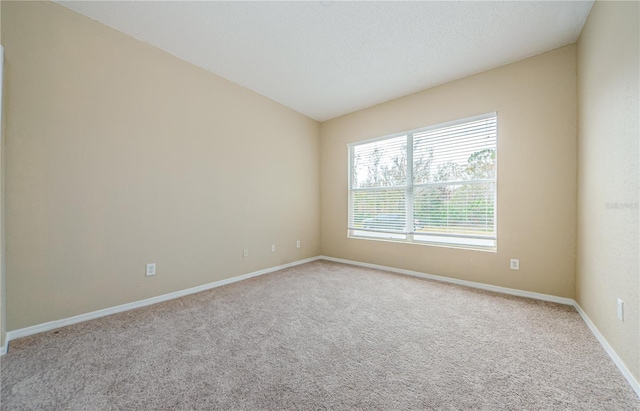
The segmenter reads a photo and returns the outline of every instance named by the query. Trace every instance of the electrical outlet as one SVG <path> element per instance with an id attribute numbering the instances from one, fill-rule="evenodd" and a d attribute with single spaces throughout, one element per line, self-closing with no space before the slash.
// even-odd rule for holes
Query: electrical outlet
<path id="1" fill-rule="evenodd" d="M 617 300 L 617 317 L 620 319 L 618 320 L 624 321 L 624 301 L 619 298 Z"/>
<path id="2" fill-rule="evenodd" d="M 146 276 L 152 276 L 156 274 L 156 263 L 150 263 L 146 265 Z"/>
<path id="3" fill-rule="evenodd" d="M 296 242 L 296 248 L 300 248 L 301 246 L 301 242 L 302 241 L 298 240 Z"/>
<path id="4" fill-rule="evenodd" d="M 247 258 L 249 256 L 249 252 L 248 249 L 244 249 L 243 252 L 243 258 Z"/>
<path id="5" fill-rule="evenodd" d="M 276 246 L 277 245 L 273 244 L 271 246 L 271 252 L 275 252 L 276 250 Z"/>
<path id="6" fill-rule="evenodd" d="M 519 270 L 519 259 L 511 259 L 510 262 L 510 269 L 515 270 Z"/>

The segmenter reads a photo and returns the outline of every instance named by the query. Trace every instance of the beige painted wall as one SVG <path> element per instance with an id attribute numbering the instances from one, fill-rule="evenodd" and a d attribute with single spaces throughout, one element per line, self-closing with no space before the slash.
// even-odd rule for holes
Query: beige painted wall
<path id="1" fill-rule="evenodd" d="M 324 255 L 384 265 L 473 281 L 572 298 L 574 294 L 576 203 L 576 46 L 571 45 L 544 54 L 453 82 L 344 116 L 321 124 L 321 250 Z M 441 247 L 347 238 L 347 143 L 494 111 L 498 111 L 498 252 L 475 251 Z M 520 258 L 520 271 L 509 270 L 509 258 Z"/>
<path id="2" fill-rule="evenodd" d="M 576 297 L 577 301 L 625 363 L 636 378 L 640 380 L 640 318 L 639 201 L 640 172 L 639 161 L 640 154 L 639 103 L 640 43 L 639 14 L 639 2 L 598 2 L 594 5 L 578 42 L 579 141 L 578 146 L 578 219 Z M 616 298 L 624 300 L 626 305 L 625 322 L 618 321 L 616 313 Z"/>
<path id="3" fill-rule="evenodd" d="M 318 255 L 319 251 L 319 123 L 268 99 L 53 3 L 24 3 L 2 2 L 2 41 L 6 52 L 7 226 L 7 330 L 11 330 L 134 301 Z M 145 263 L 157 262 L 157 276 L 145 277 Z M 249 248 L 250 257 L 242 259 L 242 248 Z M 270 244 L 277 244 L 277 253 L 270 253 Z M 295 240 L 302 240 L 301 249 L 295 249 Z"/>

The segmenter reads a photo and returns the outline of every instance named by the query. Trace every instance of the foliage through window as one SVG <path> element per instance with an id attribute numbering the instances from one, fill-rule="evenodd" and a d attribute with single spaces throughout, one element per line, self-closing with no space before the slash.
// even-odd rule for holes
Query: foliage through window
<path id="1" fill-rule="evenodd" d="M 495 249 L 496 245 L 496 159 L 497 117 L 496 112 L 484 115 L 357 143 L 349 144 L 349 237 L 381 238 L 393 240 Z"/>

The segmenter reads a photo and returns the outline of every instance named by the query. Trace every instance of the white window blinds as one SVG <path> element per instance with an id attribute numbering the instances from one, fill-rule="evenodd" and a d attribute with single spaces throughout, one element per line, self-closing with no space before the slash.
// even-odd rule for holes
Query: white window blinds
<path id="1" fill-rule="evenodd" d="M 366 237 L 429 243 L 495 248 L 496 242 L 496 149 L 497 117 L 495 113 L 481 116 L 349 145 L 349 235 L 353 237 Z"/>

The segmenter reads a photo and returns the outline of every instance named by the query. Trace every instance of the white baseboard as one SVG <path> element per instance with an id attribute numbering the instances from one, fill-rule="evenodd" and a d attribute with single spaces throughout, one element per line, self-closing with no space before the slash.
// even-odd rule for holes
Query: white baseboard
<path id="1" fill-rule="evenodd" d="M 640 398 L 640 384 L 631 373 L 624 363 L 590 319 L 578 303 L 574 301 L 574 306 L 588 327 L 606 352 L 612 360 L 638 396 Z"/>
<path id="2" fill-rule="evenodd" d="M 324 260 L 359 266 L 387 271 L 427 279 L 454 284 L 480 289 L 506 294 L 524 297 L 567 305 L 574 305 L 573 299 L 538 293 L 480 283 L 424 273 L 402 269 L 374 264 L 323 256 L 319 257 Z"/>
<path id="3" fill-rule="evenodd" d="M 0 347 L 0 355 L 6 354 L 8 350 L 8 345 L 11 340 L 85 321 L 173 299 L 244 280 L 294 266 L 322 259 L 323 260 L 387 271 L 432 280 L 518 296 L 573 306 L 578 312 L 598 341 L 636 393 L 640 398 L 640 384 L 634 377 L 615 351 L 609 344 L 577 302 L 572 299 L 480 283 L 385 266 L 325 256 L 317 256 L 286 264 L 257 271 L 183 290 L 92 312 L 7 332 L 4 346 Z"/>
<path id="4" fill-rule="evenodd" d="M 106 316 L 117 313 L 134 309 L 196 293 L 269 273 L 302 264 L 318 260 L 321 257 L 313 257 L 245 274 L 187 289 L 116 306 L 58 320 L 48 322 L 16 330 L 6 332 L 5 344 L 0 350 L 0 352 L 3 356 L 8 350 L 8 343 L 12 340 L 23 337 L 82 322 Z"/>

